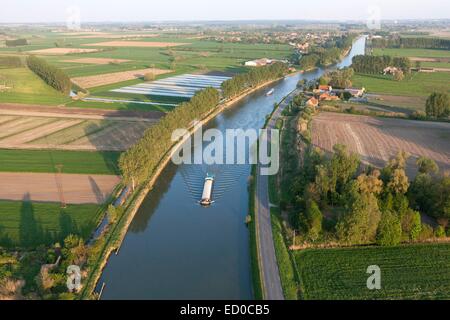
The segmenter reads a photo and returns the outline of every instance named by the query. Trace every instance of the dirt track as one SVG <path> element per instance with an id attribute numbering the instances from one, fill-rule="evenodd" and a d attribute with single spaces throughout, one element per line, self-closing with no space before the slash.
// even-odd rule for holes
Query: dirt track
<path id="1" fill-rule="evenodd" d="M 312 144 L 328 152 L 332 151 L 332 146 L 338 143 L 347 145 L 351 151 L 359 154 L 363 162 L 379 167 L 384 166 L 386 161 L 401 151 L 405 151 L 412 155 L 408 163 L 408 174 L 415 174 L 415 162 L 419 156 L 426 156 L 436 161 L 442 171 L 450 170 L 450 123 L 431 122 L 381 118 L 323 112 L 313 119 Z"/>
<path id="2" fill-rule="evenodd" d="M 56 174 L 38 173 L 0 173 L 0 199 L 5 200 L 22 200 L 29 194 L 31 201 L 54 202 L 60 202 L 61 197 L 59 192 L 58 184 L 62 186 L 63 196 L 66 203 L 75 204 L 95 203 L 100 204 L 104 202 L 112 191 L 116 184 L 120 181 L 120 177 L 109 175 L 90 175 L 64 174 L 58 177 Z"/>

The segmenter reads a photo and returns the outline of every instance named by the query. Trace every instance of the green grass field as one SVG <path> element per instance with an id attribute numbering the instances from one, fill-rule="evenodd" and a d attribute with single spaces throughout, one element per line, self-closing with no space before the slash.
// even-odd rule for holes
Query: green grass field
<path id="1" fill-rule="evenodd" d="M 69 101 L 69 99 L 46 84 L 36 75 L 27 68 L 12 68 L 8 69 L 0 69 L 0 85 L 4 85 L 8 88 L 0 91 L 0 102 L 8 102 L 19 103 L 36 104 L 57 105 Z"/>
<path id="2" fill-rule="evenodd" d="M 0 200 L 0 246 L 12 246 L 35 247 L 41 244 L 49 244 L 62 240 L 66 236 L 70 234 L 75 234 L 80 235 L 86 238 L 92 233 L 99 220 L 100 214 L 99 206 L 90 204 L 82 205 L 68 205 L 66 209 L 61 209 L 59 203 L 40 203 L 24 201 L 6 201 Z"/>
<path id="3" fill-rule="evenodd" d="M 48 173 L 56 172 L 56 164 L 63 164 L 63 173 L 80 174 L 111 174 L 115 175 L 120 174 L 117 164 L 120 152 L 93 152 L 71 151 L 39 150 L 12 150 L 0 149 L 0 172 L 35 172 L 39 173 L 50 172 Z"/>
<path id="4" fill-rule="evenodd" d="M 373 93 L 378 93 L 396 95 L 417 96 L 426 97 L 435 91 L 450 92 L 450 73 L 446 72 L 437 72 L 433 73 L 413 73 L 410 75 L 405 76 L 405 79 L 401 81 L 394 81 L 391 76 L 376 75 L 356 74 L 352 79 L 354 87 L 365 87 L 368 92 Z"/>
<path id="5" fill-rule="evenodd" d="M 396 247 L 376 247 L 366 248 L 309 250 L 295 253 L 296 261 L 300 275 L 302 296 L 306 299 L 336 299 L 340 300 L 361 299 L 450 299 L 450 244 L 428 244 L 424 245 L 411 245 Z M 381 290 L 372 291 L 367 289 L 367 280 L 370 275 L 365 272 L 370 265 L 378 265 L 381 269 Z"/>

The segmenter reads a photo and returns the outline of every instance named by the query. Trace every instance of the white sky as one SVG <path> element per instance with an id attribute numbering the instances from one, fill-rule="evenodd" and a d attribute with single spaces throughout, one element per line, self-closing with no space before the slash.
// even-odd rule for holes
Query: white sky
<path id="1" fill-rule="evenodd" d="M 376 6 L 380 9 L 382 19 L 439 19 L 450 18 L 450 0 L 321 0 L 317 1 L 309 0 L 166 0 L 0 0 L 0 22 L 65 22 L 67 15 L 67 8 L 78 7 L 81 14 L 81 21 L 116 22 L 178 20 L 263 20 L 267 19 L 316 20 L 364 20 L 369 18 L 369 8 Z"/>

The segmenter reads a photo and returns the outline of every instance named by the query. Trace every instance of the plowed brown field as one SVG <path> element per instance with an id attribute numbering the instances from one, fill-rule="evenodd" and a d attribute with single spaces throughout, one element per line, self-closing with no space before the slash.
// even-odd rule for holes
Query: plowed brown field
<path id="1" fill-rule="evenodd" d="M 75 204 L 81 204 L 90 203 L 101 204 L 106 200 L 120 180 L 118 176 L 98 175 L 62 174 L 62 175 L 39 173 L 0 173 L 0 199 L 5 200 L 22 200 L 27 194 L 32 201 L 53 202 L 61 202 L 61 191 L 63 199 L 66 203 Z"/>
<path id="2" fill-rule="evenodd" d="M 330 153 L 335 144 L 346 144 L 351 151 L 359 154 L 363 162 L 382 168 L 388 160 L 400 151 L 406 151 L 411 155 L 407 170 L 410 175 L 416 173 L 415 162 L 419 156 L 425 156 L 436 161 L 442 171 L 450 170 L 450 123 L 415 121 L 383 118 L 323 112 L 314 118 L 312 125 L 312 141 L 314 145 Z"/>
<path id="3" fill-rule="evenodd" d="M 151 68 L 143 69 L 127 71 L 111 73 L 91 76 L 81 77 L 77 77 L 70 79 L 75 83 L 80 86 L 84 88 L 88 88 L 100 86 L 109 84 L 116 83 L 139 78 L 143 77 L 147 73 L 151 73 L 155 75 L 155 76 L 163 74 L 173 72 L 170 70 L 159 69 Z"/>

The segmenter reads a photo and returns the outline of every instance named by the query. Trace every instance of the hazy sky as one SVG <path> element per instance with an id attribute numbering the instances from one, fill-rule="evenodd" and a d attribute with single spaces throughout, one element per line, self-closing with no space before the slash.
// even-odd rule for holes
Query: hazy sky
<path id="1" fill-rule="evenodd" d="M 435 19 L 450 18 L 450 0 L 444 0 L 292 0 L 128 0 L 0 0 L 0 22 L 66 22 L 68 8 L 74 7 L 78 8 L 82 21 L 144 21 L 179 20 L 233 20 L 256 19 L 287 19 L 310 20 L 360 20 L 368 18 L 370 8 L 377 7 L 381 14 L 381 19 Z"/>

